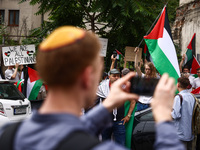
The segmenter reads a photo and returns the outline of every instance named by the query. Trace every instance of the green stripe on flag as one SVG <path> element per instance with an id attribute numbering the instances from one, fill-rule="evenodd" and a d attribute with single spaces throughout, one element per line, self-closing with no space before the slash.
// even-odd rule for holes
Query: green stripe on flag
<path id="1" fill-rule="evenodd" d="M 132 134 L 134 119 L 135 111 L 136 111 L 137 105 L 135 105 L 135 107 L 131 115 L 129 122 L 125 124 L 126 132 L 126 137 L 125 144 L 127 148 L 131 148 L 131 144 Z M 125 117 L 128 113 L 130 105 L 130 101 L 126 101 L 124 105 L 125 111 Z"/>
<path id="2" fill-rule="evenodd" d="M 194 59 L 193 58 L 192 50 L 188 49 L 186 53 L 187 57 L 187 61 L 192 60 L 190 59 Z"/>
<path id="3" fill-rule="evenodd" d="M 175 80 L 177 84 L 177 78 L 178 80 L 179 76 L 173 65 L 171 63 L 167 57 L 159 46 L 158 44 L 158 40 L 150 39 L 145 39 L 145 41 L 148 46 L 149 51 L 153 60 L 153 62 L 156 68 L 159 72 L 161 75 L 165 73 L 168 73 L 171 78 L 172 76 Z"/>
<path id="4" fill-rule="evenodd" d="M 35 83 L 32 89 L 28 99 L 31 100 L 35 100 L 37 97 L 40 89 L 43 83 L 41 79 L 40 79 L 36 81 L 35 82 Z"/>
<path id="5" fill-rule="evenodd" d="M 20 83 L 23 79 L 20 79 L 17 83 L 16 87 L 18 88 Z"/>

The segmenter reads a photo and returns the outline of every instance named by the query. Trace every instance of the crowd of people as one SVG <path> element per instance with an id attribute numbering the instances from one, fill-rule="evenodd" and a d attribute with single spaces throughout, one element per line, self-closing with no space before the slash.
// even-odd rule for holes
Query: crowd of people
<path id="1" fill-rule="evenodd" d="M 145 69 L 143 74 L 141 68 L 136 65 L 136 73 L 129 69 L 125 65 L 122 71 L 114 68 L 115 57 L 111 56 L 112 62 L 108 75 L 108 79 L 104 75 L 103 81 L 99 82 L 102 72 L 103 66 L 103 62 L 99 55 L 100 47 L 101 47 L 97 36 L 82 29 L 70 26 L 66 26 L 58 28 L 54 31 L 40 44 L 37 56 L 37 69 L 41 77 L 48 86 L 48 94 L 43 104 L 39 110 L 34 112 L 31 118 L 20 123 L 17 127 L 11 124 L 6 125 L 0 131 L 0 141 L 1 149 L 7 150 L 9 145 L 13 145 L 12 149 L 17 150 L 24 150 L 32 149 L 36 150 L 69 149 L 115 149 L 120 150 L 125 149 L 125 129 L 124 125 L 130 121 L 134 116 L 133 112 L 136 106 L 140 104 L 140 109 L 144 109 L 151 105 L 153 114 L 155 121 L 156 135 L 156 139 L 154 147 L 157 150 L 171 149 L 182 150 L 191 148 L 191 143 L 194 137 L 190 129 L 191 117 L 191 113 L 194 101 L 194 97 L 187 91 L 189 80 L 185 76 L 178 79 L 177 89 L 181 93 L 174 98 L 174 94 L 176 90 L 175 80 L 164 73 L 161 77 L 156 73 L 156 69 L 151 62 L 144 63 Z M 130 84 L 129 80 L 135 76 L 140 76 L 144 78 L 154 77 L 160 79 L 153 95 L 148 104 L 143 104 L 138 102 L 140 96 L 130 92 Z M 83 108 L 88 108 L 94 105 L 95 96 L 99 96 L 99 104 L 83 115 L 80 113 Z M 6 136 L 7 131 L 12 131 L 14 126 L 15 135 L 8 141 Z M 129 102 L 129 109 L 125 112 L 124 103 Z M 103 141 L 99 141 L 97 136 L 101 133 Z M 8 72 L 10 80 L 15 77 Z M 110 141 L 112 134 L 116 142 Z M 14 74 L 18 75 L 14 69 L 10 68 Z M 50 71 L 49 73 L 50 68 L 55 68 Z"/>

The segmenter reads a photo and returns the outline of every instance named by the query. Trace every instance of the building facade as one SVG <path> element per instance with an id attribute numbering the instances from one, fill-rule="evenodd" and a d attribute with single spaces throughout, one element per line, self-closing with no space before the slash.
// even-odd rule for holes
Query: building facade
<path id="1" fill-rule="evenodd" d="M 186 52 L 188 44 L 192 38 L 193 34 L 196 33 L 196 52 L 197 56 L 196 56 L 200 63 L 200 60 L 200 37 L 200 0 L 180 0 L 179 3 L 179 7 L 177 8 L 176 15 L 176 19 L 173 25 L 172 29 L 172 33 L 174 41 L 174 43 L 178 45 L 181 49 L 183 54 Z"/>
<path id="2" fill-rule="evenodd" d="M 9 33 L 9 34 L 17 37 L 18 36 L 28 36 L 30 30 L 34 29 L 35 28 L 40 27 L 43 20 L 47 20 L 48 16 L 49 15 L 35 15 L 38 9 L 38 5 L 35 5 L 33 6 L 29 4 L 29 0 L 25 1 L 27 2 L 20 3 L 19 4 L 20 0 L 0 0 L 0 24 L 5 24 L 3 25 L 7 26 L 7 30 Z"/>

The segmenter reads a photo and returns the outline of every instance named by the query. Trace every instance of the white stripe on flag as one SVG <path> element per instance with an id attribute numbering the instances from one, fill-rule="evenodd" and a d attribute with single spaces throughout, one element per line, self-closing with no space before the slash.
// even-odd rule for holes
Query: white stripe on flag
<path id="1" fill-rule="evenodd" d="M 171 63 L 174 67 L 178 75 L 180 76 L 180 72 L 178 62 L 175 48 L 173 42 L 166 29 L 164 27 L 163 36 L 163 37 L 158 39 L 158 44 L 161 49 Z"/>

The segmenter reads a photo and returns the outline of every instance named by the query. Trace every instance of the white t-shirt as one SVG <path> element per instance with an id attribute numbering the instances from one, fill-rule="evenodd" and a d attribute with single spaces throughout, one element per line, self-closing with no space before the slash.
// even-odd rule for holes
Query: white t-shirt
<path id="1" fill-rule="evenodd" d="M 14 68 L 12 69 L 7 69 L 5 72 L 5 78 L 9 80 L 12 80 L 16 82 L 19 80 L 19 74 L 17 71 L 17 74 L 15 78 L 16 79 L 11 79 L 12 76 L 15 70 Z"/>
<path id="2" fill-rule="evenodd" d="M 199 78 L 195 78 L 193 81 L 193 88 L 195 88 L 195 89 L 199 87 L 200 87 L 200 78 L 198 77 Z"/>

